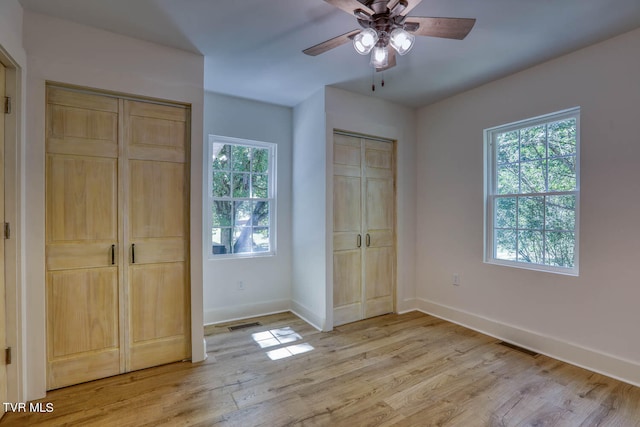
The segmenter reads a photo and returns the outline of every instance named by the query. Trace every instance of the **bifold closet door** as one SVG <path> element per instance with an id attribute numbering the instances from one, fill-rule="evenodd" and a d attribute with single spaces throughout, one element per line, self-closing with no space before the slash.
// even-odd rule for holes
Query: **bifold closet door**
<path id="1" fill-rule="evenodd" d="M 117 99 L 49 88 L 47 92 L 46 159 L 46 295 L 48 369 L 47 374 L 47 388 L 52 389 L 121 373 L 121 357 L 119 292 L 120 258 L 117 251 L 119 222 L 118 181 L 118 105 Z"/>
<path id="2" fill-rule="evenodd" d="M 334 326 L 391 312 L 394 308 L 395 270 L 395 213 L 394 154 L 393 143 L 334 132 L 333 215 L 333 304 Z"/>
<path id="3" fill-rule="evenodd" d="M 128 336 L 127 371 L 185 359 L 190 357 L 190 325 L 188 265 L 188 213 L 189 181 L 187 163 L 187 128 L 188 110 L 184 107 L 161 105 L 125 100 L 124 130 L 127 142 L 128 176 L 126 188 L 129 214 L 126 221 L 128 262 L 127 286 L 129 327 L 127 328 Z"/>
<path id="4" fill-rule="evenodd" d="M 190 358 L 190 314 L 188 252 L 189 208 L 188 125 L 189 111 L 188 107 L 127 100 L 106 95 L 49 87 L 47 92 L 46 179 L 46 232 L 47 388 L 52 389 L 157 365 Z"/>

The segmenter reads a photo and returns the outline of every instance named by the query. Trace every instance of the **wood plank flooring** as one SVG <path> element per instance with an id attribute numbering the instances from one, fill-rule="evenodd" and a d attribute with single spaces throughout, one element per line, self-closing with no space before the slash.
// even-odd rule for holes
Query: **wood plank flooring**
<path id="1" fill-rule="evenodd" d="M 196 365 L 188 362 L 171 364 L 53 391 L 39 402 L 54 404 L 52 413 L 7 413 L 0 426 L 188 426 L 395 426 L 606 426 L 625 427 L 640 426 L 640 388 L 543 356 L 534 357 L 501 345 L 495 339 L 421 313 L 414 312 L 402 315 L 387 315 L 338 327 L 330 333 L 321 333 L 290 313 L 280 314 L 246 321 L 260 321 L 262 325 L 229 332 L 226 326 L 207 327 L 209 359 Z"/>

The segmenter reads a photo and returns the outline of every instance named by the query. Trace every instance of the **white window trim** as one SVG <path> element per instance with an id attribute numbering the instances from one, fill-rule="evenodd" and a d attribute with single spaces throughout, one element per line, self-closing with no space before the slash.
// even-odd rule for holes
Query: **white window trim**
<path id="1" fill-rule="evenodd" d="M 580 106 L 569 109 L 490 128 L 484 130 L 484 164 L 485 170 L 484 185 L 484 262 L 490 264 L 574 276 L 579 276 L 580 186 Z M 576 118 L 576 187 L 575 191 L 540 193 L 536 195 L 550 195 L 575 194 L 576 198 L 575 237 L 575 248 L 574 252 L 575 262 L 573 267 L 560 267 L 547 265 L 497 259 L 493 257 L 494 251 L 494 196 L 497 186 L 496 161 L 496 147 L 493 141 L 496 134 L 534 126 L 545 123 L 562 120 L 568 118 Z"/>
<path id="2" fill-rule="evenodd" d="M 276 177 L 277 173 L 277 144 L 273 143 L 223 136 L 209 134 L 207 161 L 207 175 L 206 179 L 207 197 L 206 215 L 209 226 L 206 230 L 205 241 L 205 249 L 209 260 L 221 260 L 255 258 L 276 256 L 276 241 L 277 181 Z M 211 214 L 213 203 L 212 189 L 213 163 L 213 143 L 230 144 L 266 148 L 270 150 L 269 169 L 269 186 L 272 190 L 270 200 L 269 223 L 269 229 L 270 251 L 264 252 L 222 254 L 213 255 L 212 250 L 211 236 L 213 225 L 213 219 Z"/>

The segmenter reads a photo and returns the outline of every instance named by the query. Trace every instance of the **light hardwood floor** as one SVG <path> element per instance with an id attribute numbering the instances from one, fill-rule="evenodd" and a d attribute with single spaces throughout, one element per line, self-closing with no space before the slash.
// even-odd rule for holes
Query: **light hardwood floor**
<path id="1" fill-rule="evenodd" d="M 254 319 L 263 325 L 231 332 L 221 326 L 207 328 L 209 357 L 203 364 L 176 363 L 53 391 L 41 402 L 53 403 L 53 413 L 7 413 L 0 426 L 89 425 L 124 426 L 291 426 L 479 426 L 640 426 L 640 388 L 629 385 L 541 355 L 534 357 L 498 344 L 495 339 L 421 313 L 415 312 L 402 315 L 387 315 L 338 327 L 331 333 L 321 333 L 289 313 Z M 280 350 L 277 354 L 300 353 L 273 361 L 266 352 Z"/>

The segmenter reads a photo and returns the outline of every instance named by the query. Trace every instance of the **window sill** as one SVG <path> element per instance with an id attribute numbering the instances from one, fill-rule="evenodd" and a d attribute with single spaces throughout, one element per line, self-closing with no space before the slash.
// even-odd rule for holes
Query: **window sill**
<path id="1" fill-rule="evenodd" d="M 213 255 L 209 255 L 208 259 L 211 261 L 228 260 L 237 260 L 274 257 L 276 254 L 275 250 L 270 252 L 257 253 L 237 254 L 229 254 Z"/>
<path id="2" fill-rule="evenodd" d="M 529 270 L 562 275 L 575 277 L 579 277 L 579 271 L 578 267 L 572 268 L 568 268 L 548 266 L 539 264 L 530 264 L 518 262 L 492 259 L 484 260 L 484 264 L 488 264 L 500 266 Z"/>

